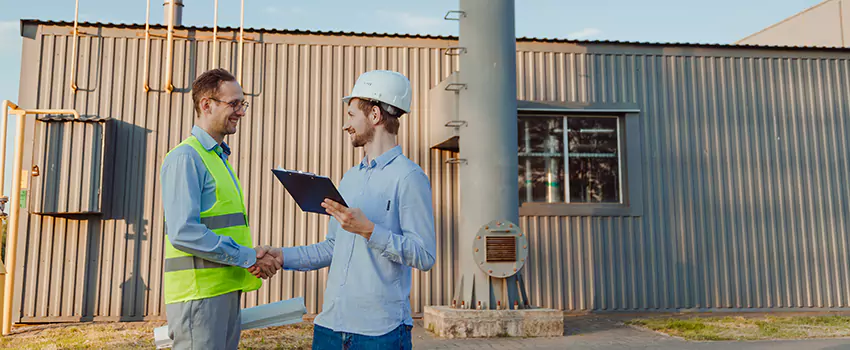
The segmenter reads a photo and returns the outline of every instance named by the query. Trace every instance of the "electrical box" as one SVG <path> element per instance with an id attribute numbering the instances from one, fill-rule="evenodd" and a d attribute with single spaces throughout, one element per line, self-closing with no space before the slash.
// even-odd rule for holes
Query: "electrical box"
<path id="1" fill-rule="evenodd" d="M 34 131 L 32 169 L 22 169 L 29 172 L 30 178 L 29 209 L 31 213 L 45 215 L 102 214 L 104 174 L 107 160 L 107 148 L 110 143 L 113 121 L 109 118 L 79 118 L 47 115 L 36 118 Z"/>
<path id="2" fill-rule="evenodd" d="M 465 126 L 466 122 L 459 119 L 459 94 L 467 87 L 459 81 L 459 73 L 455 72 L 429 91 L 429 144 L 431 148 L 446 150 L 457 152 L 459 151 L 459 128 Z"/>

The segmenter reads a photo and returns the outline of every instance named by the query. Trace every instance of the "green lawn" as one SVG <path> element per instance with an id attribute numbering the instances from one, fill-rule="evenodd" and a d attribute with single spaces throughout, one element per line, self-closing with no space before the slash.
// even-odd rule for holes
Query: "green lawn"
<path id="1" fill-rule="evenodd" d="M 626 323 L 660 332 L 673 336 L 677 336 L 689 340 L 703 341 L 722 340 L 748 340 L 793 339 L 850 337 L 850 317 L 842 316 L 786 317 L 766 316 L 768 317 L 705 317 L 681 318 L 671 317 L 636 319 Z"/>

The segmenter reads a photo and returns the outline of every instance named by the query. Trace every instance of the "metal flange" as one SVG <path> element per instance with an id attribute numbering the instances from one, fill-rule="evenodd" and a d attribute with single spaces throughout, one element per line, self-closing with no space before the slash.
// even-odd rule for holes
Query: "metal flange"
<path id="1" fill-rule="evenodd" d="M 505 278 L 515 275 L 524 265 L 528 255 L 528 244 L 526 236 L 517 225 L 506 220 L 494 220 L 481 227 L 473 242 L 473 257 L 476 264 L 482 271 L 493 277 Z"/>

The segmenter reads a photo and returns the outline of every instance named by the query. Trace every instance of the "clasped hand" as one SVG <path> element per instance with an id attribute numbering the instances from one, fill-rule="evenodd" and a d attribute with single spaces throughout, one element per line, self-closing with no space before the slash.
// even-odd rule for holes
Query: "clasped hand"
<path id="1" fill-rule="evenodd" d="M 255 264 L 247 269 L 248 271 L 257 278 L 267 279 L 273 277 L 281 268 L 283 264 L 283 259 L 281 251 L 279 248 L 272 248 L 269 246 L 259 246 L 255 248 L 256 254 L 257 259 Z"/>

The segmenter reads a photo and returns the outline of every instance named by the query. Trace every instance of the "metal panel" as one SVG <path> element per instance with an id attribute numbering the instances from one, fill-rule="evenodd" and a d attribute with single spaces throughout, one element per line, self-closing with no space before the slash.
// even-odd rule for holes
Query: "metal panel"
<path id="1" fill-rule="evenodd" d="M 30 215 L 22 245 L 26 249 L 17 319 L 26 322 L 52 322 L 74 320 L 131 320 L 164 318 L 162 291 L 162 251 L 163 241 L 159 170 L 166 153 L 188 135 L 194 119 L 190 88 L 195 77 L 212 66 L 210 41 L 175 40 L 174 94 L 162 92 L 165 40 L 152 39 L 150 79 L 153 92 L 146 94 L 142 89 L 144 41 L 131 30 L 113 30 L 102 35 L 80 37 L 79 91 L 73 95 L 68 87 L 71 38 L 60 28 L 51 28 L 39 37 L 42 61 L 37 91 L 22 90 L 22 95 L 33 95 L 38 108 L 75 107 L 81 114 L 115 118 L 116 139 L 109 163 L 114 176 L 104 184 L 104 216 L 80 220 Z M 304 214 L 271 175 L 270 169 L 279 165 L 329 175 L 335 182 L 363 156 L 353 148 L 342 131 L 343 113 L 342 97 L 359 74 L 368 69 L 395 69 L 409 76 L 414 87 L 413 112 L 401 121 L 400 142 L 406 155 L 422 166 L 432 179 L 436 208 L 440 262 L 429 273 L 415 272 L 411 299 L 415 312 L 421 312 L 423 305 L 449 301 L 455 267 L 452 260 L 453 238 L 449 233 L 457 230 L 457 179 L 454 166 L 445 164 L 451 153 L 428 149 L 425 125 L 428 121 L 419 108 L 428 103 L 427 91 L 457 69 L 457 59 L 443 55 L 442 42 L 421 47 L 366 46 L 355 43 L 323 44 L 289 43 L 299 37 L 279 35 L 268 43 L 246 43 L 243 87 L 251 106 L 238 134 L 228 139 L 234 150 L 232 162 L 245 189 L 254 243 L 280 245 L 312 244 L 324 239 L 327 217 Z M 304 273 L 283 272 L 263 285 L 260 291 L 246 294 L 245 307 L 303 295 L 311 313 L 320 312 L 327 270 Z M 221 66 L 235 72 L 237 44 L 220 40 Z M 64 182 L 63 186 L 80 186 L 75 182 Z M 59 152 L 75 148 L 65 144 Z"/>
<path id="2" fill-rule="evenodd" d="M 523 80 L 519 94 L 524 100 L 556 97 L 560 100 L 609 103 L 634 102 L 640 104 L 643 135 L 644 215 L 637 217 L 524 217 L 522 226 L 529 234 L 531 256 L 528 267 L 530 297 L 540 305 L 572 311 L 670 310 L 675 309 L 782 309 L 847 308 L 850 304 L 847 246 L 848 188 L 848 160 L 843 151 L 848 144 L 848 59 L 794 57 L 790 52 L 786 58 L 728 57 L 719 52 L 714 55 L 668 55 L 662 52 L 639 54 L 605 54 L 520 52 L 518 61 Z M 550 69 L 554 67 L 571 67 L 564 73 Z"/>
<path id="3" fill-rule="evenodd" d="M 101 210 L 101 196 L 103 172 L 103 163 L 108 121 L 87 119 L 79 121 L 65 120 L 58 118 L 40 118 L 35 124 L 35 131 L 32 174 L 32 182 L 29 208 L 31 213 L 46 214 L 99 214 Z"/>
<path id="4" fill-rule="evenodd" d="M 847 7 L 850 7 L 850 2 L 843 0 L 828 0 L 819 3 L 805 10 L 738 41 L 736 44 L 753 45 L 773 45 L 806 46 L 845 48 L 850 46 L 847 35 L 850 24 L 850 17 L 847 17 Z"/>
<path id="5" fill-rule="evenodd" d="M 847 228 L 850 163 L 842 151 L 847 149 L 850 64 L 846 51 L 653 46 L 595 43 L 524 42 L 518 45 L 518 97 L 524 100 L 629 103 L 639 106 L 643 146 L 643 215 L 628 217 L 524 217 L 520 222 L 529 235 L 529 259 L 525 272 L 531 299 L 541 305 L 571 311 L 608 310 L 846 308 L 850 302 L 850 285 Z M 188 135 L 194 118 L 189 88 L 193 78 L 211 66 L 209 40 L 175 41 L 175 93 L 163 92 L 164 40 L 151 40 L 150 94 L 142 90 L 144 41 L 138 28 L 82 27 L 83 32 L 102 35 L 81 37 L 77 95 L 69 91 L 70 34 L 67 26 L 41 26 L 33 44 L 25 43 L 24 52 L 23 71 L 33 76 L 21 80 L 21 107 L 75 108 L 83 114 L 117 119 L 110 167 L 115 176 L 104 183 L 104 215 L 83 220 L 29 215 L 22 225 L 16 318 L 23 321 L 52 322 L 75 319 L 128 320 L 164 317 L 162 293 L 162 218 L 158 170 L 166 153 Z M 362 155 L 345 140 L 341 98 L 361 71 L 376 68 L 398 69 L 410 77 L 414 87 L 413 113 L 403 118 L 399 137 L 405 154 L 423 167 L 433 183 L 439 260 L 430 273 L 415 272 L 411 299 L 413 312 L 421 312 L 423 305 L 448 305 L 457 275 L 458 165 L 444 164 L 453 153 L 428 149 L 428 91 L 459 68 L 456 58 L 443 55 L 441 48 L 458 45 L 449 39 L 268 33 L 258 42 L 246 42 L 244 85 L 252 106 L 238 133 L 228 140 L 234 147 L 233 162 L 244 185 L 255 243 L 289 246 L 323 240 L 326 219 L 301 213 L 269 171 L 279 165 L 330 175 L 336 182 Z M 245 307 L 304 295 L 310 313 L 320 311 L 327 271 L 282 273 L 245 297 Z M 235 72 L 237 44 L 220 40 L 221 65 Z"/>

